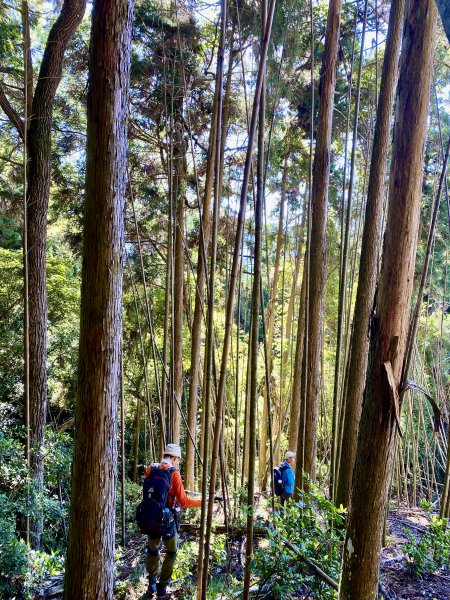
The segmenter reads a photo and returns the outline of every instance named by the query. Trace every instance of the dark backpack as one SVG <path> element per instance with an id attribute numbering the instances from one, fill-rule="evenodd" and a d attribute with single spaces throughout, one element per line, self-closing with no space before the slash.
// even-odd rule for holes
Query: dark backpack
<path id="1" fill-rule="evenodd" d="M 144 480 L 143 489 L 143 501 L 137 506 L 136 513 L 136 520 L 141 532 L 155 538 L 162 537 L 168 539 L 174 535 L 176 525 L 173 512 L 169 505 L 169 492 L 171 485 L 172 473 L 177 470 L 175 467 L 164 469 L 158 466 L 152 466 L 150 473 Z"/>
<path id="2" fill-rule="evenodd" d="M 289 467 L 282 463 L 281 465 L 274 467 L 274 490 L 276 496 L 281 496 L 285 493 L 284 491 L 284 487 L 282 479 L 282 473 Z"/>

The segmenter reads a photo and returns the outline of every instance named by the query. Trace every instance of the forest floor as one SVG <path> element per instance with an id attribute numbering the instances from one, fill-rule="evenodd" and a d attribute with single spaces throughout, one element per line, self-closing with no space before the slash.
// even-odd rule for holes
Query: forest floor
<path id="1" fill-rule="evenodd" d="M 381 558 L 380 597 L 386 600 L 450 600 L 450 568 L 420 577 L 414 574 L 404 552 L 404 547 L 407 542 L 405 529 L 411 531 L 419 541 L 430 520 L 430 513 L 422 509 L 405 509 L 390 510 L 386 540 L 386 545 L 383 549 Z M 117 567 L 116 600 L 144 600 L 148 583 L 145 567 L 145 552 L 146 540 L 144 536 L 137 534 L 130 538 L 120 554 Z M 232 545 L 232 553 L 223 567 L 212 570 L 211 577 L 212 584 L 208 594 L 208 599 L 226 599 L 243 597 L 238 589 L 234 592 L 227 576 L 227 570 L 231 572 L 234 578 L 241 579 L 243 558 L 243 538 L 237 537 Z M 173 582 L 170 591 L 170 598 L 174 600 L 189 600 L 195 598 L 195 573 L 187 573 L 181 580 Z M 62 578 L 56 577 L 42 586 L 40 592 L 35 596 L 35 600 L 50 598 L 58 600 L 62 597 L 60 593 Z M 196 535 L 181 532 L 181 546 L 196 540 Z M 291 599 L 304 600 L 312 600 L 314 596 L 300 592 Z M 270 596 L 259 594 L 258 598 L 269 600 Z M 190 555 L 190 561 L 196 558 Z"/>
<path id="2" fill-rule="evenodd" d="M 386 600 L 392 599 L 415 600 L 424 599 L 435 600 L 450 600 L 450 567 L 433 574 L 427 574 L 419 577 L 413 573 L 404 553 L 403 548 L 407 541 L 405 529 L 409 530 L 420 540 L 430 520 L 430 513 L 422 509 L 413 509 L 391 510 L 389 515 L 386 545 L 383 549 L 381 561 L 381 585 L 386 594 Z"/>

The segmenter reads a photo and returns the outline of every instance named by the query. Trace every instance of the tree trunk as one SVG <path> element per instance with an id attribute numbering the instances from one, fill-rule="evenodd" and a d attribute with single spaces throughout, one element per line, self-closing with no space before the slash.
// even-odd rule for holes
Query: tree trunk
<path id="1" fill-rule="evenodd" d="M 303 469 L 314 480 L 317 443 L 318 407 L 321 373 L 321 340 L 323 313 L 323 302 L 326 262 L 325 258 L 326 246 L 326 229 L 331 137 L 339 37 L 342 0 L 330 0 L 327 21 L 324 53 L 322 63 L 319 93 L 319 107 L 317 140 L 314 161 L 312 199 L 310 266 L 309 270 L 310 278 L 308 315 L 309 325 L 307 369 L 308 367 L 307 379 L 308 383 L 306 399 L 304 453 Z"/>
<path id="2" fill-rule="evenodd" d="M 93 5 L 92 18 L 89 86 L 87 108 L 86 182 L 78 385 L 78 395 L 76 413 L 69 540 L 65 576 L 64 599 L 112 599 L 114 588 L 114 548 L 117 465 L 117 412 L 120 378 L 120 345 L 122 325 L 121 317 L 125 187 L 128 96 L 133 3 L 114 0 L 96 0 Z"/>
<path id="3" fill-rule="evenodd" d="M 264 64 L 262 87 L 260 99 L 258 133 L 257 184 L 257 190 L 254 214 L 255 223 L 254 228 L 255 241 L 254 246 L 252 301 L 251 310 L 252 320 L 251 343 L 249 347 L 250 376 L 249 419 L 249 438 L 248 457 L 249 463 L 247 491 L 247 521 L 243 599 L 248 600 L 250 592 L 250 564 L 253 551 L 253 540 L 254 518 L 253 511 L 255 484 L 257 451 L 257 429 L 258 381 L 258 358 L 260 311 L 262 235 L 262 225 L 264 194 L 264 165 L 265 135 L 266 73 Z M 281 236 L 284 218 L 280 218 L 280 224 L 277 245 L 278 262 L 274 276 L 272 299 L 276 296 L 276 289 L 278 281 L 279 258 L 281 247 Z M 262 0 L 261 40 L 263 40 L 266 28 L 268 1 Z M 271 343 L 268 343 L 268 351 L 269 385 L 270 383 Z M 286 185 L 287 170 L 286 163 L 283 175 L 284 185 Z M 285 195 L 284 191 L 280 213 L 283 212 Z M 266 434 L 268 413 L 266 413 L 265 433 Z M 264 446 L 268 437 L 264 434 Z M 266 389 L 266 394 L 270 394 L 270 390 Z M 272 306 L 272 316 L 275 308 Z M 265 408 L 268 403 L 264 402 Z"/>
<path id="4" fill-rule="evenodd" d="M 30 406 L 29 383 L 29 286 L 28 259 L 27 214 L 27 185 L 28 145 L 27 138 L 28 128 L 24 125 L 23 130 L 23 234 L 23 279 L 24 283 L 23 296 L 24 303 L 23 338 L 23 348 L 24 368 L 23 372 L 25 432 L 26 436 L 25 451 L 27 466 L 29 470 L 31 466 L 30 429 Z M 27 0 L 22 0 L 22 34 L 24 69 L 24 123 L 28 125 L 31 112 L 32 92 L 32 74 L 31 51 L 29 24 L 29 10 Z M 30 519 L 24 515 L 18 518 L 27 523 L 19 524 L 20 528 L 26 527 L 26 543 L 30 545 Z M 31 72 L 31 83 L 29 76 Z"/>
<path id="5" fill-rule="evenodd" d="M 377 303 L 371 325 L 370 353 L 353 481 L 353 489 L 344 552 L 340 599 L 363 598 L 369 600 L 377 597 L 377 582 L 383 530 L 397 426 L 400 418 L 401 399 L 399 395 L 410 311 L 419 223 L 420 203 L 423 167 L 423 156 L 436 27 L 436 8 L 433 0 L 409 0 L 403 41 L 393 154 L 391 166 L 388 213 Z"/>
<path id="6" fill-rule="evenodd" d="M 270 384 L 273 368 L 273 361 L 272 357 L 273 351 L 273 339 L 275 319 L 275 315 L 277 303 L 280 260 L 283 237 L 285 200 L 286 200 L 287 176 L 288 172 L 286 156 L 284 164 L 282 177 L 279 220 L 278 226 L 275 258 L 271 297 L 268 309 L 267 346 L 268 379 Z M 260 439 L 259 481 L 261 491 L 265 486 L 265 475 L 267 471 L 267 436 L 268 414 L 268 406 L 267 395 L 271 391 L 264 388 L 264 402 L 261 422 Z M 280 404 L 282 395 L 280 386 Z"/>
<path id="7" fill-rule="evenodd" d="M 183 386 L 183 302 L 184 296 L 183 292 L 184 282 L 184 190 L 185 168 L 185 147 L 183 135 L 182 116 L 182 101 L 178 100 L 175 103 L 174 116 L 175 123 L 173 128 L 174 144 L 174 155 L 173 196 L 175 202 L 174 273 L 173 314 L 174 319 L 173 330 L 173 393 L 176 400 L 173 406 L 173 436 L 171 441 L 179 444 L 181 432 L 181 413 L 179 408 L 182 404 Z"/>
<path id="8" fill-rule="evenodd" d="M 140 441 L 141 419 L 141 400 L 137 398 L 136 404 L 136 408 L 135 415 L 133 423 L 133 454 L 132 477 L 132 481 L 137 484 L 138 482 L 138 473 L 139 453 Z"/>
<path id="9" fill-rule="evenodd" d="M 57 88 L 61 79 L 64 53 L 69 42 L 84 14 L 85 0 L 65 1 L 59 16 L 49 34 L 33 98 L 31 121 L 28 133 L 27 234 L 28 241 L 29 297 L 29 372 L 31 469 L 35 479 L 34 488 L 38 495 L 43 493 L 43 457 L 44 431 L 47 409 L 47 336 L 46 249 L 48 204 L 50 192 L 51 174 L 51 137 L 53 104 Z M 31 521 L 31 543 L 34 548 L 39 548 L 43 525 L 43 514 L 40 508 L 37 518 Z"/>
<path id="10" fill-rule="evenodd" d="M 305 268 L 303 273 L 299 307 L 297 333 L 294 366 L 294 371 L 291 395 L 291 404 L 289 428 L 289 451 L 297 452 L 299 428 L 301 404 L 301 392 L 302 364 L 304 345 L 305 323 L 306 278 L 307 273 Z"/>
<path id="11" fill-rule="evenodd" d="M 404 0 L 392 0 L 391 7 L 377 117 L 375 129 L 362 244 L 357 292 L 354 315 L 350 354 L 348 363 L 347 392 L 344 404 L 344 425 L 335 501 L 337 506 L 342 505 L 348 508 L 350 497 L 351 484 L 356 451 L 356 446 L 366 372 L 369 341 L 368 336 L 369 317 L 373 304 L 377 274 L 379 241 L 382 215 L 386 166 L 394 98 L 397 80 L 401 36 L 404 8 Z"/>
<path id="12" fill-rule="evenodd" d="M 208 483 L 208 477 L 210 418 L 210 413 L 212 402 L 213 380 L 216 376 L 214 357 L 214 301 L 218 231 L 220 208 L 221 184 L 222 177 L 221 170 L 223 166 L 221 161 L 223 128 L 222 123 L 223 104 L 222 100 L 223 72 L 228 6 L 226 0 L 222 0 L 221 5 L 220 34 L 220 43 L 217 56 L 216 85 L 216 110 L 211 126 L 217 130 L 214 136 L 214 149 L 210 149 L 215 158 L 214 163 L 214 199 L 210 264 L 207 325 L 207 337 L 205 347 L 205 378 L 203 410 L 205 414 L 204 419 L 203 471 L 202 476 L 202 498 L 199 545 L 197 585 L 197 598 L 206 599 L 209 574 L 209 559 L 212 519 L 212 505 L 211 500 L 214 496 L 220 438 L 223 432 L 221 425 L 222 421 L 222 406 L 217 406 L 211 459 L 209 496 L 207 491 Z"/>
<path id="13" fill-rule="evenodd" d="M 292 354 L 292 347 L 293 345 L 291 337 L 292 331 L 292 326 L 294 318 L 294 311 L 297 294 L 299 273 L 303 251 L 303 238 L 305 226 L 305 214 L 306 208 L 304 205 L 302 212 L 302 217 L 299 229 L 299 240 L 297 246 L 297 251 L 292 279 L 291 291 L 286 318 L 286 326 L 284 338 L 286 346 L 283 352 L 283 364 L 287 365 Z M 287 386 L 287 368 L 283 372 L 283 376 L 280 385 L 281 392 L 285 395 L 291 386 Z"/>
<path id="14" fill-rule="evenodd" d="M 344 234 L 341 238 L 341 264 L 339 282 L 337 333 L 334 379 L 331 450 L 330 473 L 330 498 L 335 498 L 335 491 L 337 464 L 339 429 L 338 417 L 340 410 L 343 384 L 341 385 L 341 360 L 346 344 L 342 342 L 347 338 L 347 332 L 344 333 L 344 328 L 348 328 L 348 321 L 345 317 L 347 298 L 347 269 L 349 257 L 349 248 L 350 228 L 352 219 L 353 187 L 355 174 L 356 150 L 358 143 L 358 131 L 361 90 L 361 84 L 366 26 L 367 20 L 368 0 L 365 0 L 364 5 L 363 21 L 360 48 L 353 128 L 350 174 L 348 185 L 348 191 Z M 342 203 L 342 226 L 344 223 L 344 193 Z M 351 89 L 350 87 L 349 102 L 349 115 L 351 102 Z M 355 36 L 357 25 L 355 21 Z"/>
<path id="15" fill-rule="evenodd" d="M 170 188 L 169 193 L 169 210 L 167 226 L 167 244 L 166 267 L 165 290 L 164 316 L 163 335 L 162 370 L 162 383 L 161 400 L 162 404 L 161 419 L 161 425 L 159 435 L 160 456 L 163 457 L 164 443 L 164 438 L 163 433 L 164 429 L 169 432 L 167 417 L 171 387 L 170 377 L 166 378 L 166 373 L 170 373 L 170 369 L 167 368 L 168 357 L 169 331 L 170 317 L 172 313 L 171 308 L 173 245 L 172 225 L 173 225 L 172 205 L 171 196 L 172 192 Z M 168 160 L 168 164 L 172 162 Z"/>
<path id="16" fill-rule="evenodd" d="M 199 386 L 202 320 L 205 291 L 205 283 L 206 279 L 205 272 L 206 267 L 204 262 L 203 249 L 206 257 L 209 242 L 211 218 L 211 196 L 212 192 L 215 157 L 215 146 L 217 111 L 217 80 L 209 141 L 206 172 L 202 219 L 200 234 L 202 238 L 199 242 L 197 265 L 197 281 L 191 341 L 191 358 L 190 381 L 187 415 L 188 425 L 195 438 L 198 402 L 198 390 Z M 193 443 L 187 440 L 186 447 L 186 489 L 194 489 L 194 477 L 195 451 Z"/>
<path id="17" fill-rule="evenodd" d="M 216 129 L 218 102 L 218 82 L 220 78 L 216 68 L 216 82 L 208 150 L 203 207 L 202 222 L 200 232 L 201 239 L 199 243 L 197 266 L 197 286 L 195 300 L 194 316 L 191 340 L 191 361 L 190 382 L 188 406 L 188 425 L 194 435 L 196 425 L 198 402 L 198 393 L 201 365 L 200 359 L 202 318 L 202 307 L 204 302 L 206 273 L 205 259 L 207 255 L 210 235 L 211 219 L 211 198 L 216 154 L 215 150 L 216 142 Z M 219 186 L 221 191 L 224 151 L 228 124 L 229 106 L 233 60 L 233 55 L 230 51 L 229 62 L 222 113 L 222 129 L 220 149 L 220 157 L 221 165 L 219 170 L 221 179 Z M 188 440 L 186 448 L 186 488 L 193 489 L 194 484 L 194 470 L 195 452 L 193 444 Z M 235 25 L 233 21 L 233 33 Z"/>

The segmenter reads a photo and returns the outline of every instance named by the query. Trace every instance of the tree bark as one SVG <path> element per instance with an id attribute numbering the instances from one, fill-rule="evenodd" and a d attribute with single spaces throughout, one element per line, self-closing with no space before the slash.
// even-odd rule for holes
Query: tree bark
<path id="1" fill-rule="evenodd" d="M 335 502 L 337 506 L 341 505 L 349 507 L 351 485 L 364 387 L 369 343 L 368 332 L 370 312 L 372 308 L 377 275 L 378 252 L 383 206 L 385 175 L 395 91 L 397 82 L 400 47 L 404 7 L 404 0 L 392 0 L 382 76 L 372 155 L 360 260 L 358 284 L 353 323 L 353 332 L 351 342 L 350 357 L 348 363 L 347 392 L 344 404 L 344 425 Z"/>
<path id="2" fill-rule="evenodd" d="M 197 283 L 191 341 L 191 357 L 190 382 L 187 415 L 188 426 L 195 437 L 197 415 L 201 344 L 202 317 L 205 293 L 205 283 L 206 279 L 205 272 L 206 267 L 203 258 L 203 243 L 206 256 L 210 235 L 211 213 L 211 199 L 214 176 L 216 124 L 217 118 L 217 80 L 216 86 L 209 141 L 203 201 L 203 209 L 200 233 L 202 238 L 199 242 L 197 265 Z M 186 489 L 194 489 L 194 478 L 195 450 L 191 441 L 187 440 L 186 447 Z"/>
<path id="3" fill-rule="evenodd" d="M 436 8 L 433 0 L 409 0 L 403 41 L 393 153 L 390 176 L 389 204 L 378 296 L 372 321 L 368 370 L 358 442 L 353 483 L 353 492 L 344 552 L 340 599 L 363 598 L 368 600 L 376 598 L 379 560 L 397 426 L 400 418 L 401 398 L 399 394 L 408 327 L 418 235 L 424 147 L 436 28 Z"/>
<path id="4" fill-rule="evenodd" d="M 326 248 L 326 228 L 332 122 L 338 57 L 340 22 L 342 0 L 330 0 L 327 21 L 325 43 L 321 72 L 319 95 L 318 133 L 314 160 L 312 197 L 311 246 L 309 261 L 310 269 L 309 304 L 307 309 L 309 318 L 308 354 L 307 361 L 308 372 L 307 377 L 308 384 L 306 399 L 304 453 L 303 469 L 314 480 L 317 444 L 318 404 L 321 374 L 321 338 L 323 315 L 323 302 L 326 262 L 325 258 Z"/>
<path id="5" fill-rule="evenodd" d="M 339 450 L 338 440 L 339 436 L 339 415 L 341 403 L 343 383 L 341 386 L 341 360 L 343 353 L 345 356 L 345 339 L 347 338 L 348 324 L 346 317 L 347 291 L 347 275 L 349 255 L 349 247 L 350 229 L 352 218 L 353 189 L 355 174 L 356 150 L 358 143 L 358 131 L 362 73 L 368 5 L 368 0 L 364 0 L 364 6 L 363 21 L 361 37 L 354 114 L 351 157 L 350 173 L 348 185 L 347 205 L 344 211 L 344 192 L 342 200 L 342 225 L 344 225 L 344 213 L 346 212 L 345 226 L 341 240 L 341 264 L 339 282 L 338 315 L 337 324 L 337 334 L 334 375 L 332 426 L 331 456 L 330 467 L 330 498 L 335 498 L 335 492 L 337 464 L 337 457 Z M 351 103 L 351 85 L 349 96 L 349 115 Z M 357 24 L 355 20 L 355 36 Z M 344 327 L 347 329 L 344 336 Z"/>
<path id="6" fill-rule="evenodd" d="M 171 441 L 179 444 L 181 432 L 181 413 L 178 405 L 182 406 L 183 384 L 183 304 L 184 296 L 183 292 L 184 284 L 184 190 L 185 168 L 185 147 L 183 135 L 182 116 L 182 101 L 176 99 L 173 118 L 175 122 L 173 131 L 174 141 L 174 154 L 173 197 L 175 201 L 174 269 L 173 316 L 174 320 L 173 329 L 173 394 L 179 400 L 173 404 L 173 436 Z"/>
<path id="7" fill-rule="evenodd" d="M 302 364 L 304 345 L 305 323 L 306 278 L 307 277 L 306 268 L 303 272 L 299 307 L 296 344 L 294 363 L 294 371 L 291 394 L 291 404 L 288 441 L 289 439 L 289 450 L 297 453 L 301 405 L 301 391 L 302 369 Z"/>
<path id="8" fill-rule="evenodd" d="M 258 360 L 260 309 L 261 275 L 262 233 L 262 226 L 264 195 L 264 164 L 265 134 L 266 86 L 266 69 L 264 64 L 262 87 L 260 99 L 258 133 L 257 182 L 257 189 L 254 213 L 255 222 L 254 227 L 255 242 L 254 247 L 251 315 L 252 319 L 249 349 L 250 373 L 249 422 L 249 437 L 248 458 L 249 464 L 247 490 L 247 525 L 245 555 L 245 566 L 243 592 L 243 599 L 248 600 L 250 592 L 250 564 L 253 551 L 253 540 L 254 518 L 253 512 L 257 453 L 257 409 L 259 392 L 258 391 Z M 264 40 L 267 18 L 268 0 L 262 0 L 261 39 Z M 281 247 L 281 236 L 277 242 L 278 263 L 274 277 L 272 299 L 276 296 L 276 288 L 278 281 L 279 258 Z M 269 380 L 271 368 L 271 343 L 268 349 L 268 356 Z M 283 174 L 284 184 L 286 185 L 287 170 L 286 166 Z M 279 212 L 283 212 L 284 200 Z M 281 221 L 281 233 L 283 225 L 284 217 Z M 270 390 L 266 388 L 266 394 L 270 395 Z M 268 412 L 266 415 L 266 430 Z M 263 443 L 266 444 L 266 435 Z M 263 405 L 267 407 L 267 401 Z"/>
<path id="9" fill-rule="evenodd" d="M 136 408 L 135 415 L 133 423 L 133 454 L 132 477 L 132 481 L 137 484 L 138 482 L 138 471 L 139 455 L 140 441 L 141 419 L 141 400 L 137 398 L 136 403 Z"/>
<path id="10" fill-rule="evenodd" d="M 284 220 L 284 211 L 286 198 L 287 180 L 288 170 L 286 157 L 284 162 L 281 186 L 281 191 L 279 221 L 278 226 L 275 258 L 271 297 L 268 309 L 267 346 L 268 379 L 270 384 L 273 368 L 273 339 L 276 309 L 278 294 L 279 273 L 281 250 L 283 238 Z M 264 489 L 265 485 L 265 475 L 267 471 L 267 440 L 268 408 L 267 395 L 271 391 L 264 388 L 264 400 L 260 434 L 260 448 L 259 475 L 260 489 Z M 282 395 L 280 386 L 280 404 Z"/>
<path id="11" fill-rule="evenodd" d="M 97 0 L 93 4 L 87 112 L 86 183 L 78 386 L 73 463 L 70 526 L 65 577 L 64 599 L 112 599 L 114 588 L 114 556 L 115 506 L 117 471 L 117 413 L 120 378 L 120 359 L 122 283 L 128 97 L 133 1 Z"/>
<path id="12" fill-rule="evenodd" d="M 205 262 L 209 244 L 211 224 L 211 199 L 216 156 L 216 128 L 218 104 L 219 67 L 217 64 L 216 73 L 216 82 L 209 140 L 204 195 L 202 221 L 200 231 L 200 236 L 197 265 L 197 284 L 191 342 L 191 361 L 190 382 L 188 406 L 188 424 L 192 432 L 195 433 L 198 405 L 198 394 L 201 366 L 200 356 L 201 346 L 202 316 L 202 307 L 204 303 L 206 275 L 206 266 Z M 222 106 L 220 157 L 220 169 L 219 195 L 221 194 L 224 153 L 228 123 L 231 88 L 231 82 L 233 66 L 233 52 L 230 52 L 225 91 Z M 194 484 L 194 469 L 195 453 L 193 444 L 188 440 L 186 447 L 186 488 L 193 489 Z M 233 21 L 233 33 L 230 39 L 233 39 L 235 21 Z"/>
<path id="13" fill-rule="evenodd" d="M 29 320 L 29 370 L 31 470 L 35 479 L 34 487 L 38 494 L 43 493 L 43 476 L 44 470 L 43 457 L 44 431 L 47 409 L 47 335 L 46 250 L 48 205 L 49 201 L 51 177 L 51 137 L 53 104 L 57 88 L 61 79 L 64 54 L 70 40 L 83 17 L 85 8 L 85 0 L 65 0 L 60 15 L 52 27 L 48 37 L 33 98 L 28 136 L 27 222 L 29 286 L 28 288 Z M 34 548 L 39 548 L 43 525 L 43 514 L 40 508 L 37 518 L 31 521 L 31 543 Z"/>
<path id="14" fill-rule="evenodd" d="M 169 210 L 167 226 L 167 244 L 166 267 L 165 290 L 164 316 L 163 335 L 162 368 L 162 385 L 161 400 L 162 404 L 161 419 L 161 426 L 159 436 L 160 455 L 162 459 L 164 440 L 163 433 L 164 429 L 169 432 L 168 421 L 167 417 L 169 408 L 169 400 L 171 389 L 171 381 L 166 376 L 167 371 L 170 373 L 170 369 L 167 369 L 169 337 L 171 328 L 169 328 L 172 313 L 171 309 L 172 285 L 173 240 L 172 229 L 173 224 L 172 205 L 171 196 L 172 192 L 169 188 Z"/>
<path id="15" fill-rule="evenodd" d="M 294 319 L 294 309 L 297 296 L 298 280 L 303 252 L 303 238 L 305 227 L 305 205 L 302 212 L 302 217 L 299 229 L 299 240 L 297 246 L 297 251 L 292 279 L 291 291 L 286 318 L 286 325 L 284 338 L 285 342 L 285 347 L 283 353 L 283 364 L 288 365 L 292 351 L 293 342 L 291 338 L 292 330 L 292 326 Z M 290 386 L 287 385 L 287 376 L 288 370 L 284 368 L 282 379 L 280 383 L 281 393 L 286 394 Z"/>

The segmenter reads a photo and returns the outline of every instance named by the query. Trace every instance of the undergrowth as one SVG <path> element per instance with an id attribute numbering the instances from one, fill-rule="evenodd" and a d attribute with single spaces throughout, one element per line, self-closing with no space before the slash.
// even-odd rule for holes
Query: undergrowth
<path id="1" fill-rule="evenodd" d="M 439 519 L 435 516 L 432 516 L 424 534 L 420 537 L 414 534 L 407 528 L 403 529 L 407 536 L 408 540 L 404 547 L 404 551 L 412 574 L 418 577 L 428 574 L 434 573 L 443 567 L 447 567 L 450 563 L 450 529 L 447 528 L 448 523 L 448 519 Z"/>
<path id="2" fill-rule="evenodd" d="M 338 597 L 336 592 L 327 584 L 312 573 L 309 566 L 299 558 L 300 555 L 313 561 L 334 580 L 339 580 L 341 553 L 345 535 L 344 524 L 345 512 L 335 507 L 316 486 L 309 484 L 309 492 L 302 492 L 299 502 L 290 500 L 283 506 L 278 505 L 275 513 L 270 515 L 268 521 L 258 524 L 266 530 L 266 539 L 262 541 L 251 563 L 251 569 L 258 580 L 259 591 L 255 597 L 270 597 L 278 599 L 289 599 L 297 591 L 307 589 L 315 599 L 330 599 Z M 288 547 L 285 540 L 294 546 L 297 551 Z"/>

